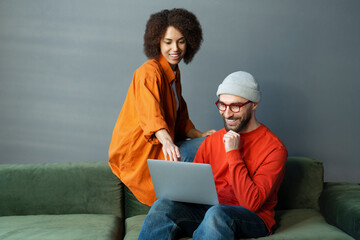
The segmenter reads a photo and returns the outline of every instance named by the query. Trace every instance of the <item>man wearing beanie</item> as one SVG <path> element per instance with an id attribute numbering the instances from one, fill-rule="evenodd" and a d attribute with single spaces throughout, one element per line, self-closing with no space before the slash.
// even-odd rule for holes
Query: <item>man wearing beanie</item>
<path id="1" fill-rule="evenodd" d="M 258 121 L 255 116 L 255 111 L 261 99 L 259 85 L 252 75 L 246 72 L 239 71 L 228 75 L 219 86 L 217 92 L 218 99 L 216 105 L 224 121 L 224 128 L 206 138 L 199 148 L 194 162 L 211 164 L 220 205 L 213 206 L 175 202 L 161 198 L 155 202 L 145 220 L 139 239 L 175 239 L 185 236 L 195 239 L 226 239 L 263 237 L 271 234 L 275 225 L 274 208 L 277 203 L 277 193 L 284 176 L 285 164 L 287 157 L 287 151 L 282 141 L 263 124 Z"/>

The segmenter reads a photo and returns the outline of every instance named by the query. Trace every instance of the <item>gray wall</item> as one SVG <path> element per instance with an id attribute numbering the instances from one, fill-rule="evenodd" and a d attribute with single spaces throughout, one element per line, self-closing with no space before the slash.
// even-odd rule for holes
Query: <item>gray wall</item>
<path id="1" fill-rule="evenodd" d="M 19 163 L 77 161 L 107 161 L 107 152 L 113 127 L 126 95 L 134 70 L 146 60 L 142 51 L 142 40 L 145 24 L 150 14 L 163 8 L 183 7 L 193 11 L 202 23 L 204 34 L 204 44 L 190 65 L 181 64 L 183 88 L 183 94 L 188 103 L 191 119 L 200 130 L 224 127 L 214 104 L 217 86 L 229 73 L 239 70 L 249 71 L 259 80 L 263 93 L 263 99 L 257 111 L 257 118 L 269 127 L 285 142 L 290 154 L 313 157 L 324 162 L 326 181 L 360 181 L 359 141 L 360 131 L 359 92 L 360 86 L 360 2 L 356 0 L 277 0 L 261 1 L 255 0 L 147 1 L 41 0 L 2 0 L 0 4 L 0 163 Z"/>

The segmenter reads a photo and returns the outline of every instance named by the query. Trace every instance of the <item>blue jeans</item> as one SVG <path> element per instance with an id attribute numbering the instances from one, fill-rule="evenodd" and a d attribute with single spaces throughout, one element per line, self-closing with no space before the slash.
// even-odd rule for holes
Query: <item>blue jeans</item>
<path id="1" fill-rule="evenodd" d="M 181 161 L 186 162 L 192 162 L 194 159 L 198 149 L 202 142 L 204 141 L 205 137 L 201 138 L 196 138 L 175 143 L 179 148 L 181 157 Z"/>
<path id="2" fill-rule="evenodd" d="M 195 204 L 176 202 L 165 199 L 159 199 L 152 206 L 144 222 L 138 239 L 142 240 L 147 239 L 151 240 L 156 239 L 162 240 L 169 239 L 177 239 L 183 237 L 193 237 L 194 240 L 201 239 L 212 240 L 219 239 L 252 238 L 262 237 L 270 234 L 261 218 L 254 213 L 240 206 L 222 205 L 221 204 L 212 206 L 208 205 Z"/>

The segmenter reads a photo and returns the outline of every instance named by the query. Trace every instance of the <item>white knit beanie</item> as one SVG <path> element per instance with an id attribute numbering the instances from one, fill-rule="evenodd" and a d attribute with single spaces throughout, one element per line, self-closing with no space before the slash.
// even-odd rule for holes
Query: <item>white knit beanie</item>
<path id="1" fill-rule="evenodd" d="M 252 75 L 246 72 L 241 71 L 237 71 L 227 76 L 224 80 L 219 86 L 217 92 L 217 96 L 221 95 L 222 94 L 228 94 L 242 97 L 253 102 L 260 102 L 261 97 L 261 93 L 257 82 Z"/>

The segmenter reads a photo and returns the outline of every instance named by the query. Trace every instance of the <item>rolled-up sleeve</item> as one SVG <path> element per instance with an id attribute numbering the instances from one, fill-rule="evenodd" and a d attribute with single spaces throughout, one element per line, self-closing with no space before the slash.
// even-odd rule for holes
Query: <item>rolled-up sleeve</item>
<path id="1" fill-rule="evenodd" d="M 134 75 L 134 82 L 133 89 L 135 97 L 135 108 L 137 112 L 140 127 L 143 129 L 143 134 L 146 140 L 147 141 L 153 144 L 159 144 L 160 142 L 155 138 L 154 134 L 161 129 L 165 129 L 170 132 L 168 125 L 165 118 L 165 111 L 161 103 L 162 102 L 161 89 L 161 83 L 160 74 L 155 71 L 151 72 L 152 73 L 140 71 Z"/>

